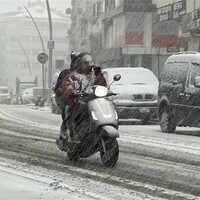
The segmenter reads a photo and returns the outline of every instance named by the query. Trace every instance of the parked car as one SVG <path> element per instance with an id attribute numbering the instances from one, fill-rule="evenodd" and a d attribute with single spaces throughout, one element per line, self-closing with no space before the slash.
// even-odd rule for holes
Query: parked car
<path id="1" fill-rule="evenodd" d="M 0 86 L 0 103 L 12 104 L 11 103 L 11 95 L 9 91 L 8 87 L 4 86 Z"/>
<path id="2" fill-rule="evenodd" d="M 109 98 L 114 102 L 117 109 L 119 119 L 128 119 L 133 118 L 141 120 L 141 124 L 145 124 L 152 118 L 157 118 L 157 97 L 158 87 L 159 83 L 157 78 L 152 71 L 146 68 L 139 67 L 133 68 L 123 67 L 118 68 L 108 68 L 103 70 L 103 73 L 108 85 L 109 86 L 113 81 L 113 76 L 116 74 L 120 74 L 121 78 L 118 82 L 114 82 L 110 87 L 112 92 L 118 93 L 118 95 Z"/>
<path id="3" fill-rule="evenodd" d="M 162 132 L 170 133 L 175 132 L 177 126 L 187 126 L 200 127 L 200 53 L 196 52 L 184 52 L 180 53 L 177 53 L 173 55 L 169 56 L 165 63 L 163 71 L 161 75 L 161 80 L 159 85 L 158 96 L 158 114 L 161 128 Z"/>

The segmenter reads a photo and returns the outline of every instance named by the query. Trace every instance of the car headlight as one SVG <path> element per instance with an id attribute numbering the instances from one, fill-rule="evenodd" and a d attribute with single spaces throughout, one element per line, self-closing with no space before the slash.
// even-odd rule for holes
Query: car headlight
<path id="1" fill-rule="evenodd" d="M 106 96 L 108 91 L 106 87 L 102 86 L 97 86 L 95 89 L 95 96 L 99 97 L 103 97 Z"/>

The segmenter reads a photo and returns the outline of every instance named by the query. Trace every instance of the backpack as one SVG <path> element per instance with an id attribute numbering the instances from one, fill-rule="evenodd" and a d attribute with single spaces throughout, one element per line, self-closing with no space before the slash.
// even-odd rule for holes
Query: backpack
<path id="1" fill-rule="evenodd" d="M 64 96 L 63 97 L 62 85 L 62 81 L 66 75 L 70 73 L 71 72 L 70 69 L 64 69 L 59 75 L 57 79 L 57 81 L 54 89 L 56 102 L 57 106 L 62 110 L 65 106 L 66 104 L 66 100 Z"/>

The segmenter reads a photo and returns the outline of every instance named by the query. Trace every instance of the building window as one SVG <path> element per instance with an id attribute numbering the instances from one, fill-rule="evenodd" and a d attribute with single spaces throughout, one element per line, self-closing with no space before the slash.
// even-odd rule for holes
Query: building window
<path id="1" fill-rule="evenodd" d="M 87 27 L 88 26 L 84 25 L 80 27 L 79 30 L 79 37 L 82 39 L 87 38 Z"/>
<path id="2" fill-rule="evenodd" d="M 39 36 L 33 36 L 32 38 L 32 42 L 35 43 L 41 42 L 40 41 L 40 40 Z"/>
<path id="3" fill-rule="evenodd" d="M 41 65 L 37 62 L 33 62 L 32 65 L 33 69 L 35 70 L 39 68 L 40 66 Z"/>
<path id="4" fill-rule="evenodd" d="M 33 28 L 34 26 L 34 24 L 30 21 L 31 22 L 28 21 L 26 22 L 24 22 L 24 28 Z"/>
<path id="5" fill-rule="evenodd" d="M 105 11 L 111 10 L 111 9 L 115 8 L 115 0 L 105 0 Z"/>
<path id="6" fill-rule="evenodd" d="M 15 41 L 15 43 L 18 39 L 18 37 L 16 36 L 11 36 L 10 39 L 10 41 Z"/>
<path id="7" fill-rule="evenodd" d="M 99 3 L 94 3 L 93 6 L 93 16 L 97 17 L 98 16 L 102 13 L 103 8 L 102 7 L 102 2 L 97 2 Z"/>
<path id="8" fill-rule="evenodd" d="M 10 52 L 11 55 L 19 55 L 20 54 L 18 49 L 11 49 Z"/>
<path id="9" fill-rule="evenodd" d="M 40 50 L 38 49 L 34 49 L 33 48 L 32 53 L 34 56 L 39 54 L 40 52 Z"/>
<path id="10" fill-rule="evenodd" d="M 113 46 L 113 26 L 110 26 L 106 28 L 105 31 L 105 43 L 104 44 L 105 48 L 112 48 Z"/>
<path id="11" fill-rule="evenodd" d="M 25 42 L 26 43 L 30 42 L 30 37 L 28 36 L 21 36 L 20 39 L 21 42 Z"/>
<path id="12" fill-rule="evenodd" d="M 116 8 L 117 7 L 124 2 L 122 1 L 124 0 L 116 0 L 115 3 Z"/>
<path id="13" fill-rule="evenodd" d="M 22 67 L 20 68 L 29 69 L 29 66 L 27 62 L 21 62 L 20 66 Z"/>

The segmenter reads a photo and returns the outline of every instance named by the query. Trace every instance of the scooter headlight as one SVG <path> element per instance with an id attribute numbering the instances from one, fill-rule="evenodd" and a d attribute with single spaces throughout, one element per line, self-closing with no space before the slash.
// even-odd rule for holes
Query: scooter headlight
<path id="1" fill-rule="evenodd" d="M 108 91 L 106 87 L 102 86 L 97 86 L 95 89 L 95 96 L 99 97 L 103 97 L 106 96 Z"/>

